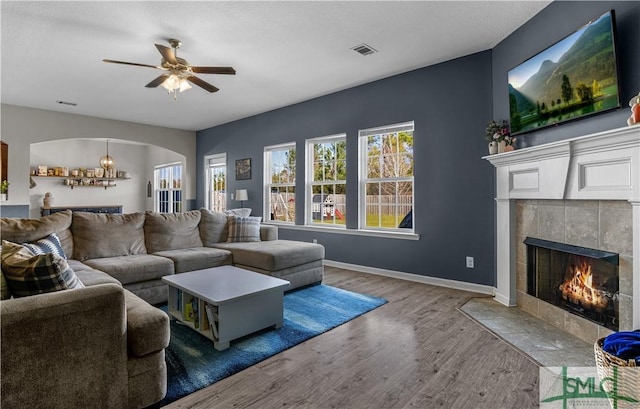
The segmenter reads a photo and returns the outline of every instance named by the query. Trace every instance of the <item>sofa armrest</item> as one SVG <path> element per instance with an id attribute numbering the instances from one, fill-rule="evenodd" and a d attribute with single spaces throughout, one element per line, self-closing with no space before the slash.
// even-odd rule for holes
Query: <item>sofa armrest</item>
<path id="1" fill-rule="evenodd" d="M 260 227 L 260 233 L 261 241 L 270 241 L 277 240 L 278 238 L 278 227 L 274 225 L 261 224 Z"/>
<path id="2" fill-rule="evenodd" d="M 90 402 L 108 402 L 110 407 L 127 407 L 128 393 L 127 351 L 126 338 L 126 315 L 123 289 L 115 284 L 103 284 L 88 287 L 2 301 L 0 305 L 1 323 L 1 398 L 0 407 L 41 407 L 44 403 L 51 408 L 85 407 Z"/>

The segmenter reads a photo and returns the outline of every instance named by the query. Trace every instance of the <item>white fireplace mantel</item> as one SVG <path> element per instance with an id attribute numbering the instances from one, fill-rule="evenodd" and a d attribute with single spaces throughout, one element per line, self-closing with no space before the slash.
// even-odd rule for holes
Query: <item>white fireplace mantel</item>
<path id="1" fill-rule="evenodd" d="M 565 140 L 484 157 L 496 167 L 497 247 L 497 275 L 495 299 L 506 306 L 516 306 L 515 231 L 515 199 L 604 200 L 625 200 L 631 203 L 633 210 L 633 328 L 640 328 L 640 125 L 615 129 Z"/>

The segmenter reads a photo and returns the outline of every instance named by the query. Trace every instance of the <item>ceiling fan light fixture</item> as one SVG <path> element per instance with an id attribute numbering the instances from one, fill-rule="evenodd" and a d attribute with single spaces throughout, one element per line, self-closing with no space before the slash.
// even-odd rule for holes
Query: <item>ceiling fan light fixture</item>
<path id="1" fill-rule="evenodd" d="M 180 86 L 180 78 L 174 73 L 173 73 L 161 84 L 163 87 L 169 91 L 177 90 Z"/>
<path id="2" fill-rule="evenodd" d="M 181 79 L 180 82 L 179 91 L 182 92 L 191 89 L 192 87 L 186 79 Z"/>
<path id="3" fill-rule="evenodd" d="M 232 67 L 204 66 L 191 66 L 187 60 L 177 57 L 177 49 L 181 47 L 181 42 L 175 38 L 168 41 L 172 48 L 167 47 L 159 44 L 154 44 L 162 56 L 160 65 L 153 65 L 103 59 L 104 62 L 152 68 L 163 70 L 165 72 L 144 86 L 148 88 L 154 88 L 160 86 L 166 90 L 169 94 L 173 93 L 175 101 L 177 98 L 177 91 L 182 92 L 191 89 L 193 84 L 210 93 L 219 92 L 218 88 L 199 78 L 194 74 L 212 74 L 235 75 L 237 71 Z"/>

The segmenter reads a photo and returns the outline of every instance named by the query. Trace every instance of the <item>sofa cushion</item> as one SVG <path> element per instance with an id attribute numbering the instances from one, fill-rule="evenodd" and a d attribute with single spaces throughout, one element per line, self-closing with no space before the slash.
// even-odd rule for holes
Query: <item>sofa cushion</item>
<path id="1" fill-rule="evenodd" d="M 211 247 L 215 244 L 227 241 L 228 233 L 228 226 L 227 221 L 228 215 L 222 212 L 211 211 L 204 208 L 200 208 L 201 216 L 201 220 L 199 226 L 200 235 L 204 246 Z"/>
<path id="2" fill-rule="evenodd" d="M 267 275 L 289 281 L 290 285 L 289 290 L 295 289 L 304 286 L 322 282 L 324 275 L 324 271 L 323 260 L 317 260 L 308 263 L 280 270 L 272 271 L 268 271 L 260 268 L 238 264 L 234 265 L 237 267 Z"/>
<path id="3" fill-rule="evenodd" d="M 23 243 L 24 246 L 29 249 L 32 253 L 37 255 L 40 254 L 52 253 L 57 255 L 67 260 L 67 256 L 62 248 L 61 243 L 58 237 L 55 233 L 52 233 L 47 236 L 38 240 L 28 243 Z"/>
<path id="4" fill-rule="evenodd" d="M 73 258 L 81 261 L 106 257 L 112 257 L 145 254 L 146 252 L 143 227 L 145 218 L 145 214 L 141 212 L 126 214 L 104 214 L 84 212 L 73 212 L 71 229 L 73 234 L 74 246 Z"/>
<path id="5" fill-rule="evenodd" d="M 2 233 L 2 238 L 15 243 L 21 243 L 34 241 L 42 238 L 52 233 L 56 233 L 60 241 L 65 254 L 69 256 L 73 254 L 73 238 L 70 228 L 72 221 L 72 211 L 66 210 L 36 219 L 24 218 L 26 219 L 0 217 L 0 229 Z"/>
<path id="6" fill-rule="evenodd" d="M 168 346 L 170 338 L 170 328 L 168 315 L 161 310 L 152 306 L 129 291 L 124 290 L 127 315 L 127 342 L 129 350 L 134 356 L 143 356 L 150 353 L 162 350 Z"/>
<path id="7" fill-rule="evenodd" d="M 233 261 L 235 265 L 241 265 L 250 266 L 268 271 L 276 271 L 304 264 L 324 258 L 324 247 L 318 244 L 285 240 L 275 240 L 271 241 L 238 243 L 219 243 L 214 246 L 231 251 L 233 255 Z"/>
<path id="8" fill-rule="evenodd" d="M 238 242 L 260 242 L 260 227 L 261 217 L 253 217 L 249 216 L 245 217 L 239 216 L 228 216 L 228 235 L 227 242 L 231 243 Z"/>
<path id="9" fill-rule="evenodd" d="M 162 304 L 166 304 L 168 299 L 168 285 L 160 279 L 141 282 L 137 282 L 124 285 L 124 288 L 128 290 L 140 298 L 152 305 Z"/>
<path id="10" fill-rule="evenodd" d="M 105 272 L 115 278 L 123 285 L 132 283 L 158 279 L 166 275 L 170 275 L 174 273 L 174 266 L 173 261 L 167 258 L 146 254 L 138 255 L 91 259 L 83 261 L 86 265 Z"/>
<path id="11" fill-rule="evenodd" d="M 160 251 L 199 247 L 203 246 L 198 226 L 201 218 L 201 213 L 197 210 L 180 213 L 158 213 L 148 212 L 145 214 L 144 231 L 146 248 L 148 253 L 155 253 Z"/>
<path id="12" fill-rule="evenodd" d="M 2 256 L 1 265 L 11 293 L 15 297 L 21 297 L 68 289 L 84 288 L 83 284 L 77 277 L 64 258 L 52 253 L 35 255 L 27 248 L 18 244 L 2 240 Z"/>
<path id="13" fill-rule="evenodd" d="M 5 300 L 11 298 L 11 294 L 5 277 L 3 272 L 0 269 L 0 300 Z"/>
<path id="14" fill-rule="evenodd" d="M 154 253 L 154 255 L 168 258 L 172 260 L 174 264 L 175 273 L 179 273 L 231 264 L 232 262 L 232 256 L 231 252 L 226 250 L 208 247 L 196 247 L 184 249 L 163 251 Z"/>
<path id="15" fill-rule="evenodd" d="M 120 282 L 103 271 L 97 270 L 76 260 L 71 259 L 67 260 L 69 265 L 74 271 L 82 283 L 86 286 L 90 286 L 109 283 L 119 285 L 117 286 L 123 287 Z"/>
<path id="16" fill-rule="evenodd" d="M 278 240 L 278 227 L 274 225 L 265 224 L 261 224 L 260 227 L 260 236 L 262 241 Z"/>

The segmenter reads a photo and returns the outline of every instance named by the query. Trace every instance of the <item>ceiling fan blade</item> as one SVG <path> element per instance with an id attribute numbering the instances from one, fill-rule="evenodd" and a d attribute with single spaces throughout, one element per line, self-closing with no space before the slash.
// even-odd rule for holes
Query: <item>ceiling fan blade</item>
<path id="1" fill-rule="evenodd" d="M 232 67 L 198 67 L 192 66 L 191 69 L 194 73 L 209 74 L 224 74 L 235 75 L 236 73 L 235 69 Z"/>
<path id="2" fill-rule="evenodd" d="M 197 77 L 193 76 L 188 76 L 187 80 L 211 93 L 216 92 L 219 90 L 219 89 L 212 85 L 204 81 Z"/>
<path id="3" fill-rule="evenodd" d="M 152 88 L 156 87 L 163 83 L 169 76 L 169 74 L 162 74 L 146 85 L 145 87 Z"/>
<path id="4" fill-rule="evenodd" d="M 161 54 L 164 59 L 164 60 L 173 65 L 177 65 L 179 63 L 176 59 L 174 51 L 170 48 L 159 44 L 155 44 L 156 47 Z"/>
<path id="5" fill-rule="evenodd" d="M 126 62 L 113 60 L 107 59 L 103 59 L 103 62 L 110 63 L 122 64 L 136 66 L 146 67 L 159 69 L 166 70 L 164 67 L 152 65 L 136 63 Z"/>

